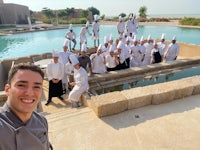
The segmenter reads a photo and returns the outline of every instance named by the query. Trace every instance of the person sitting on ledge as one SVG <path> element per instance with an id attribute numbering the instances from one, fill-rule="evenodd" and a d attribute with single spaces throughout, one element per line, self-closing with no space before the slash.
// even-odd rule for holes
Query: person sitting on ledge
<path id="1" fill-rule="evenodd" d="M 73 88 L 71 92 L 69 94 L 69 99 L 72 103 L 72 108 L 75 108 L 80 107 L 79 102 L 79 98 L 80 100 L 81 94 L 82 94 L 87 91 L 88 91 L 89 87 L 88 80 L 88 75 L 86 71 L 83 67 L 81 67 L 78 60 L 76 56 L 72 54 L 71 56 L 70 54 L 70 61 L 72 64 L 74 68 L 74 82 L 71 82 L 70 85 L 74 87 Z"/>

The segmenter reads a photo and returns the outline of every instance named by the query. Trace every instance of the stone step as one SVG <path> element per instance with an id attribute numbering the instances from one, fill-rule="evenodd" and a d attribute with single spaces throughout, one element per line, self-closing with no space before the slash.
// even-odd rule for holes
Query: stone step
<path id="1" fill-rule="evenodd" d="M 68 129 L 78 125 L 83 124 L 90 122 L 95 119 L 97 118 L 93 111 L 90 108 L 86 107 L 81 107 L 77 109 L 71 109 L 61 110 L 52 114 L 46 116 L 49 126 L 49 132 L 52 133 L 57 136 L 60 134 L 62 134 L 62 132 L 64 129 Z"/>
<path id="2" fill-rule="evenodd" d="M 81 106 L 83 107 L 75 108 L 69 108 L 58 110 L 55 111 L 50 114 L 45 114 L 43 113 L 45 117 L 46 117 L 49 122 L 52 122 L 62 120 L 67 118 L 72 117 L 79 115 L 83 113 L 87 113 L 92 111 L 93 110 L 87 107 Z"/>

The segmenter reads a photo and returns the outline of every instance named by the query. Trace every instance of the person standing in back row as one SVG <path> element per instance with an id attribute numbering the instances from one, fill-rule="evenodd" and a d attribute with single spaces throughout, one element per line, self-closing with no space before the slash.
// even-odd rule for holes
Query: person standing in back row
<path id="1" fill-rule="evenodd" d="M 122 16 L 119 16 L 119 22 L 117 24 L 117 30 L 120 38 L 121 37 L 122 37 L 124 33 L 125 28 L 125 24 L 123 20 Z"/>
<path id="2" fill-rule="evenodd" d="M 86 43 L 82 44 L 81 50 L 81 54 L 78 58 L 78 60 L 80 64 L 78 64 L 86 70 L 86 72 L 89 72 L 91 77 L 92 73 L 92 69 L 90 57 L 86 54 L 87 50 L 86 44 L 84 44 Z"/>
<path id="3" fill-rule="evenodd" d="M 69 58 L 69 55 L 73 53 L 68 50 L 69 44 L 69 40 L 67 39 L 65 39 L 63 46 L 63 51 L 61 52 L 59 52 L 59 62 L 63 64 L 65 66 L 68 62 Z M 63 90 L 63 94 L 66 94 L 66 89 L 68 89 L 68 76 L 65 70 L 66 68 L 64 67 L 64 73 L 62 81 Z"/>
<path id="4" fill-rule="evenodd" d="M 94 21 L 92 25 L 92 26 L 93 31 L 92 29 L 93 33 L 94 47 L 100 46 L 99 45 L 99 28 L 98 19 L 98 15 L 94 15 Z M 96 45 L 96 40 L 97 42 L 98 45 Z"/>
<path id="5" fill-rule="evenodd" d="M 48 124 L 46 118 L 33 110 L 37 109 L 36 108 L 41 97 L 43 88 L 43 84 L 44 74 L 42 70 L 37 66 L 30 64 L 26 64 L 22 63 L 13 66 L 9 72 L 7 85 L 6 83 L 5 87 L 5 91 L 7 95 L 7 100 L 3 107 L 0 107 L 0 150 L 47 150 L 52 149 L 48 136 Z"/>
<path id="6" fill-rule="evenodd" d="M 176 60 L 179 54 L 179 46 L 176 42 L 176 36 L 173 36 L 171 44 L 170 43 L 164 55 L 165 62 L 166 61 L 171 61 Z"/>
<path id="7" fill-rule="evenodd" d="M 69 32 L 66 33 L 65 37 L 70 41 L 69 46 L 70 51 L 71 50 L 75 50 L 76 42 L 76 35 L 74 31 L 73 32 L 72 24 L 70 24 L 69 27 Z M 74 45 L 73 46 L 72 48 L 71 43 L 72 41 Z"/>

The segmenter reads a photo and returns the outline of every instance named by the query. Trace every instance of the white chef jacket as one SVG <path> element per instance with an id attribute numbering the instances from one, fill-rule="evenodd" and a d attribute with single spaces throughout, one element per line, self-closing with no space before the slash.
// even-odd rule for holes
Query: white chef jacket
<path id="1" fill-rule="evenodd" d="M 120 35 L 123 35 L 125 28 L 125 24 L 122 20 L 121 22 L 118 22 L 117 25 L 117 30 Z"/>
<path id="2" fill-rule="evenodd" d="M 85 28 L 87 27 L 82 27 L 80 33 L 80 42 L 81 44 L 85 42 L 87 42 L 86 34 L 87 32 L 90 36 L 90 33 L 88 29 Z"/>
<path id="3" fill-rule="evenodd" d="M 151 62 L 151 52 L 153 48 L 153 44 L 151 43 L 145 43 L 144 45 L 146 49 L 145 53 L 144 62 L 143 60 L 143 65 L 149 65 Z"/>
<path id="4" fill-rule="evenodd" d="M 47 65 L 46 71 L 47 75 L 49 81 L 53 79 L 55 79 L 62 80 L 64 75 L 64 65 L 63 64 L 59 62 L 57 63 L 51 62 L 51 63 Z"/>
<path id="5" fill-rule="evenodd" d="M 93 39 L 99 39 L 99 26 L 98 22 L 93 22 L 92 27 L 94 35 L 93 34 Z"/>
<path id="6" fill-rule="evenodd" d="M 76 35 L 75 32 L 70 32 L 70 31 L 66 33 L 65 37 L 69 39 L 70 40 L 76 39 Z"/>
<path id="7" fill-rule="evenodd" d="M 69 99 L 72 101 L 78 102 L 80 98 L 82 93 L 83 93 L 89 89 L 88 79 L 88 75 L 85 69 L 81 67 L 80 68 L 79 70 L 75 69 L 74 70 L 74 80 L 76 84 L 75 85 L 72 90 L 69 94 Z"/>
<path id="8" fill-rule="evenodd" d="M 175 44 L 171 43 L 168 47 L 168 49 L 166 51 L 165 57 L 166 61 L 171 61 L 175 59 L 179 54 L 179 46 L 176 42 Z"/>
<path id="9" fill-rule="evenodd" d="M 163 56 L 165 51 L 166 51 L 167 46 L 166 42 L 158 42 L 157 44 L 159 49 L 160 55 Z"/>
<path id="10" fill-rule="evenodd" d="M 106 72 L 106 68 L 104 62 L 104 55 L 100 54 L 101 55 L 97 55 L 96 52 L 94 55 L 93 53 L 90 57 L 92 65 L 92 72 L 95 73 L 105 73 Z"/>

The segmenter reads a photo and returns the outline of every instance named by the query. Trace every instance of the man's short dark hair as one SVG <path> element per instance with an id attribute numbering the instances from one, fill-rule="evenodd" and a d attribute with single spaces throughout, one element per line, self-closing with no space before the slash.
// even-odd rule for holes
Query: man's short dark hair
<path id="1" fill-rule="evenodd" d="M 21 63 L 14 65 L 10 70 L 8 74 L 8 79 L 7 83 L 10 84 L 11 84 L 11 81 L 14 76 L 17 72 L 19 70 L 29 70 L 40 74 L 43 80 L 44 78 L 44 72 L 37 66 L 31 63 Z"/>

